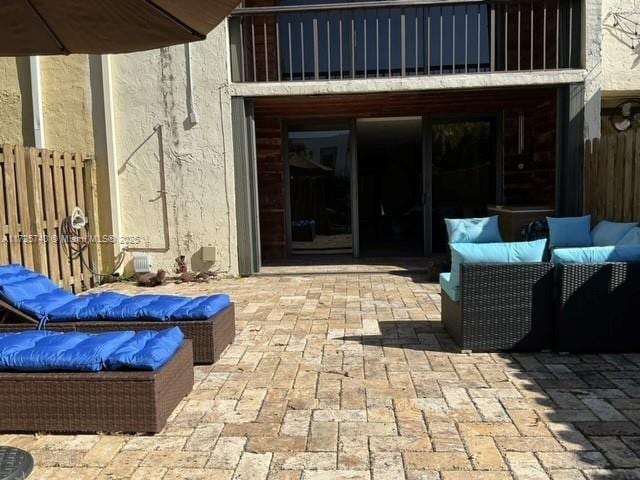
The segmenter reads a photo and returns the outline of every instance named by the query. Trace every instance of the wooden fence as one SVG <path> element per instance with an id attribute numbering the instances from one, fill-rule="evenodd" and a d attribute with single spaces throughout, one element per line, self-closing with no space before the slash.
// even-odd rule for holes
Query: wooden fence
<path id="1" fill-rule="evenodd" d="M 97 224 L 96 178 L 94 161 L 85 159 L 79 154 L 61 153 L 15 145 L 0 145 L 0 224 L 2 231 L 0 242 L 0 264 L 18 263 L 47 275 L 60 286 L 78 292 L 93 285 L 93 275 L 88 267 L 95 270 L 99 264 L 99 245 L 97 241 L 90 242 L 88 250 L 84 252 L 84 262 L 78 257 L 71 259 L 61 237 L 63 224 L 77 205 L 82 209 L 89 220 L 89 232 L 98 240 Z"/>
<path id="2" fill-rule="evenodd" d="M 585 210 L 593 216 L 596 222 L 604 219 L 616 221 L 626 221 L 635 222 L 640 221 L 640 128 L 635 128 L 623 133 L 604 133 L 602 138 L 587 142 L 585 152 Z"/>

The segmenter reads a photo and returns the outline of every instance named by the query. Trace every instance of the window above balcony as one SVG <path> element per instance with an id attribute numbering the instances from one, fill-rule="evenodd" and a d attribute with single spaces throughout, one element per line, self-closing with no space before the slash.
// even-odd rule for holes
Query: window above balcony
<path id="1" fill-rule="evenodd" d="M 250 6 L 235 10 L 230 21 L 233 82 L 278 82 L 407 77 L 502 72 L 561 70 L 582 68 L 580 0 L 479 1 L 393 0 L 312 2 L 303 0 L 283 0 L 272 6 Z"/>

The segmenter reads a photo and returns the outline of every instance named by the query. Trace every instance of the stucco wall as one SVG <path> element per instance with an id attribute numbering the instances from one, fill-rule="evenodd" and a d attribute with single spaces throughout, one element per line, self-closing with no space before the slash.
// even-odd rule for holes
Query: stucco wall
<path id="1" fill-rule="evenodd" d="M 591 139 L 599 137 L 601 132 L 601 107 L 603 70 L 602 57 L 603 52 L 602 47 L 602 0 L 584 0 L 582 10 L 584 31 L 583 35 L 584 41 L 584 57 L 583 62 L 586 72 L 584 84 L 584 139 Z"/>
<path id="2" fill-rule="evenodd" d="M 640 0 L 602 0 L 603 30 L 603 89 L 606 95 L 623 96 L 633 92 L 640 95 L 640 47 L 636 41 L 634 50 L 631 47 L 631 39 L 622 32 L 621 28 L 614 26 L 615 20 L 613 12 L 622 12 L 628 18 L 640 23 Z"/>
<path id="3" fill-rule="evenodd" d="M 188 119 L 186 50 L 183 45 L 147 52 L 112 57 L 112 77 L 120 207 L 121 235 L 141 237 L 140 250 L 150 254 L 154 267 L 173 271 L 176 256 L 184 254 L 190 268 L 197 270 L 209 268 L 233 275 L 237 274 L 237 255 L 230 102 L 227 84 L 227 31 L 224 23 L 210 34 L 206 41 L 192 44 L 192 63 L 195 110 L 199 121 L 193 126 Z M 205 246 L 215 246 L 216 260 L 214 265 L 202 264 L 200 249 Z"/>
<path id="4" fill-rule="evenodd" d="M 45 139 L 45 145 L 48 149 L 78 152 L 92 155 L 94 151 L 93 130 L 91 112 L 91 93 L 89 81 L 88 59 L 87 55 L 74 55 L 67 57 L 41 57 L 41 85 Z M 34 145 L 32 93 L 29 58 L 0 58 L 0 142 Z"/>
<path id="5" fill-rule="evenodd" d="M 94 147 L 93 126 L 92 122 L 89 62 L 87 55 L 72 55 L 67 57 L 41 57 L 42 96 L 45 137 L 45 144 L 48 149 L 70 151 L 93 155 Z"/>
<path id="6" fill-rule="evenodd" d="M 17 144 L 30 143 L 24 140 L 33 139 L 32 124 L 31 101 L 29 82 L 29 66 L 28 59 L 6 58 L 0 58 L 0 120 L 0 143 L 13 143 Z"/>

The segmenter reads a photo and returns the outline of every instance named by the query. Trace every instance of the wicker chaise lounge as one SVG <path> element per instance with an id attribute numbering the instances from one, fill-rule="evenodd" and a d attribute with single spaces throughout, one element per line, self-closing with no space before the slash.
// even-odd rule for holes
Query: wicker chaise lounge
<path id="1" fill-rule="evenodd" d="M 172 357 L 156 371 L 96 371 L 44 372 L 0 371 L 0 432 L 24 432 L 93 433 L 100 432 L 155 433 L 161 431 L 171 413 L 182 399 L 191 392 L 194 382 L 192 343 L 186 339 Z"/>
<path id="2" fill-rule="evenodd" d="M 66 319 L 63 315 L 43 314 L 37 315 L 37 309 L 25 302 L 21 305 L 14 299 L 10 298 L 4 288 L 4 282 L 11 281 L 7 278 L 14 269 L 21 283 L 36 280 L 47 286 L 48 279 L 17 265 L 0 267 L 0 310 L 3 314 L 0 320 L 0 332 L 17 331 L 32 329 L 45 324 L 48 330 L 62 331 L 101 332 L 123 330 L 141 331 L 146 330 L 160 330 L 176 326 L 180 327 L 186 337 L 193 341 L 194 364 L 211 364 L 217 361 L 226 347 L 232 343 L 235 337 L 235 315 L 234 304 L 225 296 L 219 303 L 212 316 L 187 316 L 183 319 L 174 316 L 158 319 L 153 316 L 145 317 L 142 309 L 152 310 L 153 305 L 147 304 L 138 309 L 130 307 L 126 309 L 117 304 L 104 306 L 100 311 L 95 305 L 79 306 Z M 130 297 L 110 292 L 94 295 L 93 300 L 101 295 L 133 300 L 150 298 L 159 303 L 165 299 L 180 300 L 180 297 L 153 295 Z M 76 301 L 81 302 L 90 296 L 75 297 L 54 285 L 55 291 L 45 293 L 51 297 L 58 295 L 68 296 L 69 302 Z M 88 318 L 84 311 L 93 308 L 96 318 Z M 209 298 L 217 300 L 213 296 L 193 299 L 182 298 L 186 301 L 197 301 Z M 109 313 L 115 311 L 120 313 L 119 318 L 111 318 Z M 161 309 L 155 307 L 154 313 Z M 42 301 L 37 305 L 41 308 Z M 19 284 L 13 281 L 12 285 Z"/>
<path id="3" fill-rule="evenodd" d="M 460 264 L 460 288 L 459 301 L 455 301 L 443 289 L 442 294 L 442 321 L 445 328 L 461 349 L 465 351 L 497 351 L 502 350 L 525 351 L 537 351 L 551 348 L 553 329 L 553 266 L 548 263 L 524 263 L 520 264 Z"/>
<path id="4" fill-rule="evenodd" d="M 640 263 L 617 263 L 587 264 L 561 264 L 556 266 L 558 286 L 557 311 L 555 326 L 555 339 L 556 347 L 560 352 L 581 353 L 623 353 L 640 352 Z"/>

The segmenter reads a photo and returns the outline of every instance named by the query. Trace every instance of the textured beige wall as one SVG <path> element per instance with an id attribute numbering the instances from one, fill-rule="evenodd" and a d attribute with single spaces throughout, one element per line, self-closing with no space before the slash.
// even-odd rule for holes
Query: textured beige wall
<path id="1" fill-rule="evenodd" d="M 12 143 L 19 144 L 32 142 L 33 135 L 32 128 L 31 98 L 29 70 L 29 62 L 27 58 L 0 58 L 0 143 Z M 26 124 L 26 132 L 23 126 L 23 119 Z"/>
<path id="2" fill-rule="evenodd" d="M 41 74 L 45 146 L 50 149 L 79 152 L 92 155 L 94 150 L 93 131 L 91 112 L 91 91 L 89 81 L 88 56 L 83 55 L 75 55 L 67 57 L 41 57 Z M 32 96 L 29 57 L 21 58 L 0 58 L 0 127 L 0 142 L 34 145 Z"/>
<path id="3" fill-rule="evenodd" d="M 48 149 L 71 151 L 86 154 L 93 154 L 94 149 L 93 130 L 91 111 L 91 93 L 89 79 L 89 68 L 88 55 L 72 55 L 67 57 L 41 57 L 41 68 L 43 111 L 45 136 L 45 144 Z"/>
<path id="4" fill-rule="evenodd" d="M 606 95 L 616 96 L 634 94 L 640 94 L 640 46 L 632 50 L 629 38 L 622 34 L 619 28 L 614 27 L 613 12 L 625 12 L 625 16 L 640 22 L 640 0 L 603 0 L 602 4 L 603 14 L 603 89 Z"/>
<path id="5" fill-rule="evenodd" d="M 138 236 L 143 240 L 139 247 L 151 256 L 155 268 L 173 270 L 175 257 L 185 255 L 190 269 L 199 270 L 210 268 L 233 275 L 237 274 L 237 255 L 230 103 L 227 81 L 227 29 L 223 23 L 205 41 L 192 44 L 194 104 L 199 120 L 198 125 L 189 125 L 187 106 L 186 53 L 183 45 L 153 51 L 112 57 L 112 71 L 117 158 L 120 199 L 121 235 Z M 217 261 L 212 265 L 202 263 L 200 249 L 204 246 L 215 246 Z"/>

